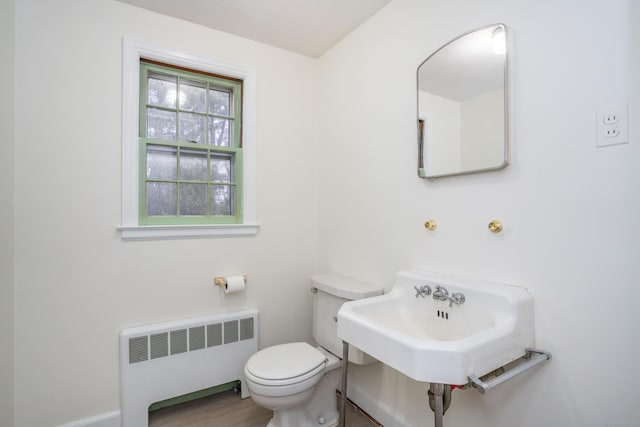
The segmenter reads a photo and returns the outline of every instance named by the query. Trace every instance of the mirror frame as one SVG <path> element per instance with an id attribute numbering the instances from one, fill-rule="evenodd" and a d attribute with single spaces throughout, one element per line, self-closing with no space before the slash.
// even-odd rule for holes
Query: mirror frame
<path id="1" fill-rule="evenodd" d="M 418 177 L 425 179 L 432 180 L 443 177 L 466 175 L 500 170 L 505 168 L 510 164 L 511 158 L 511 146 L 510 131 L 511 127 L 509 122 L 510 116 L 509 112 L 510 106 L 509 98 L 510 96 L 510 52 L 511 48 L 509 27 L 502 23 L 494 23 L 476 28 L 466 32 L 450 40 L 435 51 L 419 64 L 416 73 L 417 126 L 418 158 Z M 465 170 L 458 172 L 447 173 L 434 175 L 427 175 L 424 165 L 424 140 L 421 120 L 419 95 L 420 89 L 419 82 L 420 69 L 426 62 L 448 46 L 456 41 L 477 31 L 486 29 L 493 27 L 501 27 L 505 34 L 505 47 L 503 73 L 504 89 L 504 154 L 502 163 L 496 166 L 484 168 Z"/>

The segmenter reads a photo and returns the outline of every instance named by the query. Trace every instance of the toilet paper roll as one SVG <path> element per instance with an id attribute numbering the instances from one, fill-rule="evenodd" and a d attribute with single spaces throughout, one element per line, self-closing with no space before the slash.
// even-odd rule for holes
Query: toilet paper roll
<path id="1" fill-rule="evenodd" d="M 245 282 L 244 277 L 240 275 L 241 276 L 230 276 L 226 277 L 226 283 L 224 289 L 225 294 L 235 293 L 243 291 L 245 288 Z"/>

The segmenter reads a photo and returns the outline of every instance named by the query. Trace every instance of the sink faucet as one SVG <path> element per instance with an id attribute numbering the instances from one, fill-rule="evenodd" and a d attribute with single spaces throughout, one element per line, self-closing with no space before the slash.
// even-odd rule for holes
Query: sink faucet
<path id="1" fill-rule="evenodd" d="M 443 301 L 445 301 L 449 299 L 448 293 L 447 289 L 439 285 L 436 285 L 436 289 L 433 293 L 433 299 Z"/>

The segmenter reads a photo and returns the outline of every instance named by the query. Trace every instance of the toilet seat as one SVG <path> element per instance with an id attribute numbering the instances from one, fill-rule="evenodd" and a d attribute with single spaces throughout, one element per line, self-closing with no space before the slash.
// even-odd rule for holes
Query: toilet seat
<path id="1" fill-rule="evenodd" d="M 323 353 L 303 341 L 272 346 L 255 353 L 247 362 L 245 366 L 245 374 L 248 381 L 265 386 L 285 386 L 300 383 L 316 376 L 325 370 L 327 358 Z"/>

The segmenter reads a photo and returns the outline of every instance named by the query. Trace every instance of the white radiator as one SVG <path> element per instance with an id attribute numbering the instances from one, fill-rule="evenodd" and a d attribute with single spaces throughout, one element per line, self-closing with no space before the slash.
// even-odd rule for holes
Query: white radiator
<path id="1" fill-rule="evenodd" d="M 242 399 L 249 396 L 244 377 L 244 366 L 249 357 L 258 350 L 258 328 L 257 309 L 247 309 L 201 317 L 125 329 L 120 334 L 121 427 L 139 427 L 148 426 L 148 408 L 152 403 L 237 380 L 241 381 Z"/>

